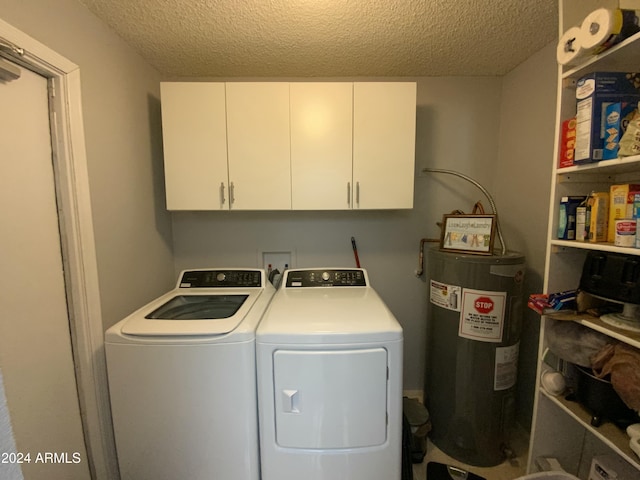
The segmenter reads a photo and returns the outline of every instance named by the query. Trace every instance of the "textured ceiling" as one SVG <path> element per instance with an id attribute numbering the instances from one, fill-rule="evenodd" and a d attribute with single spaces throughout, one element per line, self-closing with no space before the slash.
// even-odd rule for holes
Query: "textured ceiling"
<path id="1" fill-rule="evenodd" d="M 166 77 L 286 77 L 502 75 L 557 38 L 557 0 L 198 0 L 80 0 Z"/>

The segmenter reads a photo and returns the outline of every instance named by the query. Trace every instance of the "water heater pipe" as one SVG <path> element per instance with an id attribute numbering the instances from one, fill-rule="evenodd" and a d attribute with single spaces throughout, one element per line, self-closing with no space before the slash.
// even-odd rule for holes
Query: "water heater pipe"
<path id="1" fill-rule="evenodd" d="M 503 237 L 495 203 L 489 192 L 479 183 L 470 177 L 464 174 L 451 170 L 428 168 L 424 168 L 421 172 L 428 173 L 440 173 L 453 175 L 461 178 L 471 183 L 483 192 L 483 193 L 487 198 L 491 207 L 492 211 L 496 216 L 496 227 L 499 240 L 501 244 L 501 254 L 504 256 L 507 252 L 507 247 Z"/>

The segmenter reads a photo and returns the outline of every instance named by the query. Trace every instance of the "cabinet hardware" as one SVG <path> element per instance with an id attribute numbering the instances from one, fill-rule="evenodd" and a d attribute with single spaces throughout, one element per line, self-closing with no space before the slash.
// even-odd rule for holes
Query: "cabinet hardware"
<path id="1" fill-rule="evenodd" d="M 349 205 L 350 207 L 351 201 L 351 182 L 347 182 L 347 205 Z"/>
<path id="2" fill-rule="evenodd" d="M 235 203 L 235 187 L 233 182 L 231 182 L 229 188 L 229 196 L 230 206 Z"/>
<path id="3" fill-rule="evenodd" d="M 220 200 L 221 208 L 225 203 L 226 199 L 225 198 L 225 187 L 224 182 L 221 182 L 219 189 L 220 193 Z"/>
<path id="4" fill-rule="evenodd" d="M 360 189 L 359 182 L 356 182 L 356 202 L 355 202 L 359 208 L 360 200 Z"/>

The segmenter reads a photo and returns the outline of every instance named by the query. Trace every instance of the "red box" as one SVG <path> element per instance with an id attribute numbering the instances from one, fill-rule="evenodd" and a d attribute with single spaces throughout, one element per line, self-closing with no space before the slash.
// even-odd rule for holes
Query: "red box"
<path id="1" fill-rule="evenodd" d="M 562 122 L 562 126 L 560 139 L 559 152 L 558 167 L 561 168 L 569 167 L 574 165 L 574 155 L 576 140 L 576 126 L 577 124 L 575 116 Z"/>

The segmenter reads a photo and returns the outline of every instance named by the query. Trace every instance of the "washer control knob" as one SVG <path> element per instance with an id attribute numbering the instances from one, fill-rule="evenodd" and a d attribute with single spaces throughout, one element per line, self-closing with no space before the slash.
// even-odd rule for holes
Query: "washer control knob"
<path id="1" fill-rule="evenodd" d="M 226 277 L 225 273 L 221 272 L 219 273 L 218 273 L 216 277 L 217 281 L 222 282 L 226 279 Z"/>
<path id="2" fill-rule="evenodd" d="M 322 274 L 322 278 L 324 281 L 328 281 L 330 278 L 330 274 L 327 272 L 323 272 Z"/>

